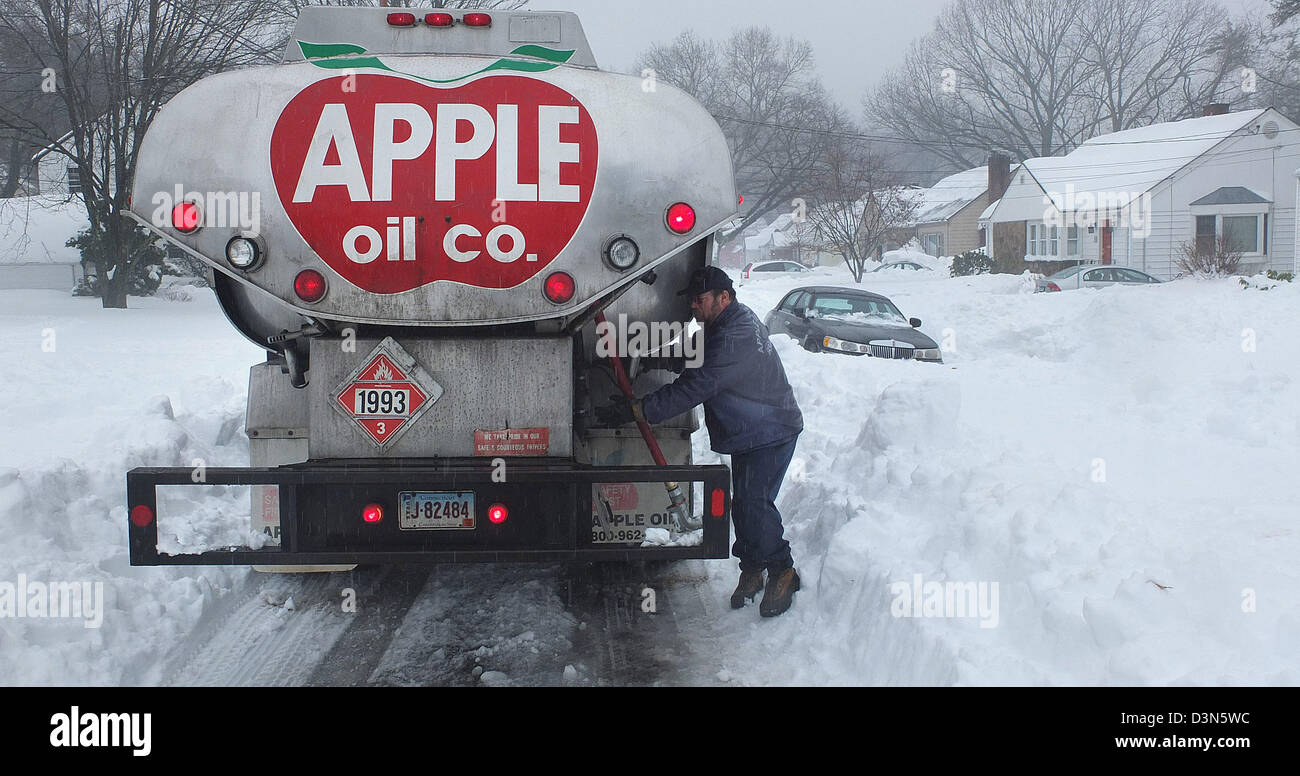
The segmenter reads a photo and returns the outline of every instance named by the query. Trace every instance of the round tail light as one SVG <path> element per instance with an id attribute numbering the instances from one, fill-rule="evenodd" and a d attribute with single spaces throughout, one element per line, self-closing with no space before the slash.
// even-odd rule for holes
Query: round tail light
<path id="1" fill-rule="evenodd" d="M 231 239 L 226 248 L 226 256 L 229 263 L 236 268 L 247 272 L 259 265 L 263 256 L 261 247 L 256 240 L 238 236 Z"/>
<path id="2" fill-rule="evenodd" d="M 320 272 L 313 269 L 305 269 L 298 273 L 294 282 L 294 290 L 298 297 L 305 302 L 312 303 L 320 301 L 326 293 L 327 287 L 325 278 Z"/>
<path id="3" fill-rule="evenodd" d="M 137 505 L 130 511 L 130 520 L 135 526 L 143 528 L 152 523 L 154 519 L 154 515 L 153 511 L 150 507 L 143 505 Z"/>
<path id="4" fill-rule="evenodd" d="M 383 509 L 381 505 L 372 503 L 365 506 L 362 511 L 362 518 L 365 523 L 378 523 L 382 521 L 383 517 Z"/>
<path id="5" fill-rule="evenodd" d="M 562 304 L 569 302 L 573 297 L 575 292 L 575 282 L 572 276 L 564 272 L 556 272 L 547 277 L 544 284 L 544 295 L 551 303 Z"/>
<path id="6" fill-rule="evenodd" d="M 635 265 L 639 258 L 639 249 L 636 243 L 630 238 L 626 236 L 617 236 L 607 244 L 604 252 L 607 263 L 613 268 L 619 271 L 626 271 Z"/>
<path id="7" fill-rule="evenodd" d="M 696 222 L 696 215 L 694 210 L 689 204 L 678 202 L 668 208 L 666 218 L 668 229 L 677 234 L 686 234 L 694 229 Z"/>
<path id="8" fill-rule="evenodd" d="M 504 523 L 507 519 L 509 513 L 507 508 L 504 504 L 496 503 L 490 506 L 488 510 L 488 518 L 491 523 L 496 524 Z"/>
<path id="9" fill-rule="evenodd" d="M 184 201 L 174 207 L 172 213 L 172 224 L 175 229 L 185 234 L 195 233 L 200 227 L 202 218 L 201 210 L 196 202 Z"/>

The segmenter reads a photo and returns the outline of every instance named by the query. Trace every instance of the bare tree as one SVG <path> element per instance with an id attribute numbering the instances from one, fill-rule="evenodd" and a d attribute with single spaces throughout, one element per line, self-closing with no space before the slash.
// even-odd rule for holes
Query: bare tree
<path id="1" fill-rule="evenodd" d="M 828 150 L 824 163 L 813 182 L 820 195 L 819 204 L 808 211 L 808 221 L 822 248 L 841 254 L 856 282 L 861 282 L 867 264 L 877 249 L 882 247 L 891 232 L 908 224 L 916 212 L 917 202 L 899 181 L 897 174 L 888 169 L 882 157 L 871 153 L 861 146 L 844 142 Z"/>
<path id="2" fill-rule="evenodd" d="M 183 87 L 220 70 L 277 60 L 281 43 L 267 25 L 270 6 L 263 0 L 208 0 L 183 4 L 178 0 L 8 0 L 8 10 L 0 16 L 0 29 L 8 40 L 21 42 L 22 50 L 11 54 L 24 58 L 32 90 L 40 87 L 42 71 L 54 80 L 58 109 L 56 117 L 48 121 L 15 105 L 0 103 L 0 127 L 66 158 L 78 172 L 91 230 L 78 243 L 94 249 L 85 257 L 96 270 L 105 307 L 125 307 L 127 290 L 142 261 L 155 259 L 146 235 L 120 218 L 127 208 L 139 144 L 161 106 Z"/>
<path id="3" fill-rule="evenodd" d="M 956 0 L 939 17 L 932 32 L 912 45 L 904 63 L 864 100 L 865 115 L 900 138 L 932 147 L 951 163 L 962 168 L 977 165 L 992 147 L 1007 150 L 1023 159 L 1065 153 L 1095 134 L 1184 117 L 1233 87 L 1234 47 L 1241 39 L 1220 8 L 1208 0 L 1094 0 L 1088 4 L 1067 0 Z"/>
<path id="4" fill-rule="evenodd" d="M 639 73 L 673 85 L 695 96 L 718 121 L 727 139 L 738 184 L 746 199 L 747 213 L 737 225 L 720 233 L 719 242 L 724 243 L 741 234 L 749 226 L 775 211 L 794 207 L 793 199 L 810 190 L 809 184 L 825 152 L 837 139 L 837 134 L 850 130 L 850 123 L 841 108 L 829 97 L 816 74 L 811 44 L 790 38 L 781 39 L 768 27 L 741 28 L 720 44 L 704 40 L 689 30 L 668 44 L 656 44 L 641 55 L 634 69 Z"/>

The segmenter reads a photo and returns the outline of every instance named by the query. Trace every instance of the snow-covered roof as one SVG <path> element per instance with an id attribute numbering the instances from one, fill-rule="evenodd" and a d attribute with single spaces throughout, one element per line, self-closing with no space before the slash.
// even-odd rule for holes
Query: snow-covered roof
<path id="1" fill-rule="evenodd" d="M 65 246 L 67 240 L 89 226 L 84 203 L 78 196 L 67 200 L 38 196 L 0 199 L 0 264 L 52 263 L 73 264 L 81 261 L 80 250 Z"/>
<path id="2" fill-rule="evenodd" d="M 997 208 L 1001 201 L 1001 198 L 990 203 L 980 215 L 977 220 L 981 222 L 989 219 Z"/>
<path id="3" fill-rule="evenodd" d="M 928 189 L 920 190 L 915 196 L 918 206 L 913 220 L 913 224 L 923 224 L 947 221 L 981 195 L 987 190 L 988 176 L 988 166 L 981 166 L 943 178 Z"/>
<path id="4" fill-rule="evenodd" d="M 1059 210 L 1069 209 L 1067 192 L 1072 189 L 1077 203 L 1079 195 L 1113 194 L 1117 192 L 1139 194 L 1149 191 L 1161 182 L 1209 151 L 1229 136 L 1261 117 L 1267 108 L 1162 123 L 1098 136 L 1086 141 L 1066 156 L 1033 158 L 1023 162 L 1022 167 L 1031 173 Z"/>

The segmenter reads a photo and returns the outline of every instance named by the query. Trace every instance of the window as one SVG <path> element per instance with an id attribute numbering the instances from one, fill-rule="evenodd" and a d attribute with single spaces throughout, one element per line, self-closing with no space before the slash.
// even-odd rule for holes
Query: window
<path id="1" fill-rule="evenodd" d="M 786 312 L 793 313 L 804 308 L 809 296 L 808 292 L 801 291 L 791 294 L 781 306 L 780 309 Z"/>
<path id="2" fill-rule="evenodd" d="M 936 257 L 943 255 L 943 234 L 939 232 L 923 234 L 921 240 L 923 252 Z"/>
<path id="3" fill-rule="evenodd" d="M 79 168 L 75 166 L 69 166 L 67 169 L 67 178 L 69 193 L 76 195 L 80 195 L 82 191 Z"/>
<path id="4" fill-rule="evenodd" d="M 1197 251 L 1212 252 L 1215 248 L 1217 240 L 1220 236 L 1225 240 L 1229 249 L 1247 255 L 1267 255 L 1267 214 L 1247 214 L 1243 215 L 1195 215 L 1195 243 Z"/>
<path id="5" fill-rule="evenodd" d="M 1208 253 L 1213 251 L 1214 244 L 1216 237 L 1216 216 L 1196 216 L 1196 235 L 1195 239 L 1198 252 Z"/>
<path id="6" fill-rule="evenodd" d="M 1078 256 L 1080 252 L 1079 249 L 1079 228 L 1076 226 L 1070 226 L 1067 230 L 1067 248 L 1066 255 L 1071 256 Z"/>
<path id="7" fill-rule="evenodd" d="M 1047 255 L 1054 256 L 1059 256 L 1058 226 L 1051 226 L 1049 229 L 1049 251 Z"/>
<path id="8" fill-rule="evenodd" d="M 1238 251 L 1250 254 L 1259 252 L 1259 217 L 1254 215 L 1245 216 L 1222 216 L 1223 232 L 1230 250 Z"/>

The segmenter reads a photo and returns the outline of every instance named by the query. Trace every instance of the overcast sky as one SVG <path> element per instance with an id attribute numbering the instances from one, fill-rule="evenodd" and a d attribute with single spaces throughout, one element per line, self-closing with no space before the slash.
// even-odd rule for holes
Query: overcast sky
<path id="1" fill-rule="evenodd" d="M 889 69 L 900 63 L 910 42 L 930 30 L 939 12 L 950 0 L 769 0 L 531 0 L 530 10 L 570 10 L 578 13 L 600 67 L 626 72 L 637 54 L 654 41 L 667 41 L 689 27 L 713 37 L 725 37 L 733 27 L 765 24 L 783 34 L 807 39 L 813 44 L 823 82 L 855 116 L 863 93 Z M 1234 15 L 1244 9 L 1268 10 L 1267 0 L 1219 0 Z"/>

